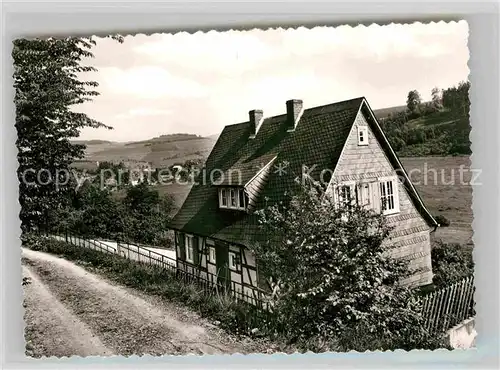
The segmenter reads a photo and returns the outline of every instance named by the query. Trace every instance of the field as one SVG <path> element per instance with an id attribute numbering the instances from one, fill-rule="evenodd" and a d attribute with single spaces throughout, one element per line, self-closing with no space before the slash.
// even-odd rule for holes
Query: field
<path id="1" fill-rule="evenodd" d="M 474 173 L 470 168 L 470 160 L 468 156 L 459 156 L 455 157 L 414 157 L 400 158 L 411 179 L 433 216 L 442 215 L 450 221 L 450 227 L 440 227 L 433 236 L 434 240 L 440 240 L 451 243 L 472 244 L 472 222 L 473 218 L 472 209 L 472 195 L 471 176 L 474 181 Z M 460 168 L 464 169 L 461 174 Z"/>
<path id="2" fill-rule="evenodd" d="M 405 111 L 408 108 L 404 105 L 405 106 L 398 106 L 390 107 L 386 108 L 376 109 L 373 111 L 377 119 L 387 118 L 390 114 L 394 114 Z"/>
<path id="3" fill-rule="evenodd" d="M 209 154 L 211 150 L 218 138 L 219 134 L 216 134 L 205 137 L 189 134 L 168 134 L 142 141 L 126 142 L 117 142 L 101 140 L 75 141 L 73 142 L 87 145 L 85 160 L 90 162 L 103 161 L 117 162 L 124 161 L 146 161 L 151 163 L 153 167 L 159 167 L 164 168 L 176 163 L 183 163 L 187 160 L 194 159 L 205 159 Z M 405 109 L 405 106 L 392 107 L 374 110 L 374 112 L 379 119 L 385 117 L 390 113 L 398 112 Z M 87 169 L 92 168 L 92 165 L 84 162 L 75 163 L 76 168 Z"/>
<path id="4" fill-rule="evenodd" d="M 192 137 L 188 138 L 178 137 L 172 138 L 170 134 L 166 136 L 138 142 L 89 142 L 85 143 L 87 146 L 85 160 L 94 162 L 99 161 L 108 161 L 117 163 L 123 161 L 143 161 L 150 162 L 153 167 L 159 167 L 164 168 L 176 163 L 183 163 L 187 160 L 192 159 L 202 159 L 207 157 L 216 140 L 214 137 Z M 77 166 L 83 168 L 83 164 L 79 163 Z"/>

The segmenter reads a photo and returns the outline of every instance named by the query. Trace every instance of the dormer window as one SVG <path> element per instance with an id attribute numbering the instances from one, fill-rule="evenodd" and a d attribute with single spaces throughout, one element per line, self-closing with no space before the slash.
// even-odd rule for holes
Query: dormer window
<path id="1" fill-rule="evenodd" d="M 228 205 L 228 193 L 227 195 L 228 190 L 224 189 L 221 189 L 220 192 L 220 207 L 227 207 Z"/>
<path id="2" fill-rule="evenodd" d="M 230 194 L 230 207 L 232 208 L 236 208 L 238 207 L 237 194 L 237 189 L 231 189 L 229 190 Z"/>
<path id="3" fill-rule="evenodd" d="M 242 210 L 246 210 L 247 203 L 247 197 L 243 188 L 220 188 L 219 191 L 219 204 L 220 208 Z"/>

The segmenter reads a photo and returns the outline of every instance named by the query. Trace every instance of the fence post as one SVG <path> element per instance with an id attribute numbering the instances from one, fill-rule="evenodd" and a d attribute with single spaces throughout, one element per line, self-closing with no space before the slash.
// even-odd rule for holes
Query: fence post
<path id="1" fill-rule="evenodd" d="M 447 302 L 444 314 L 443 326 L 442 330 L 445 331 L 448 329 L 448 325 L 452 322 L 451 318 L 449 317 L 450 313 L 450 307 L 454 301 L 455 296 L 455 292 L 456 286 L 459 284 L 453 284 L 451 287 L 448 297 L 448 302 Z"/>

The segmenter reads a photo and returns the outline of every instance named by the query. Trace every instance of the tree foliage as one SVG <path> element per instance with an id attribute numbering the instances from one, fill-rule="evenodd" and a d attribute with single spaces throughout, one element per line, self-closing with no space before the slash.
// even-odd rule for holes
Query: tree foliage
<path id="1" fill-rule="evenodd" d="M 171 242 L 171 237 L 167 230 L 167 225 L 170 220 L 174 205 L 173 197 L 169 195 L 160 196 L 157 190 L 153 190 L 145 182 L 135 186 L 128 186 L 126 194 L 124 198 L 115 197 L 109 189 L 86 181 L 71 197 L 70 205 L 57 211 L 56 225 L 62 233 L 66 230 L 73 233 L 90 237 L 109 239 L 158 245 L 169 246 Z"/>
<path id="2" fill-rule="evenodd" d="M 146 182 L 142 182 L 135 186 L 129 187 L 123 202 L 130 219 L 130 223 L 127 235 L 131 240 L 147 243 L 164 243 L 163 237 L 168 227 L 174 205 L 173 197 L 168 195 L 161 198 L 157 190 L 152 190 Z"/>
<path id="3" fill-rule="evenodd" d="M 413 90 L 408 93 L 407 100 L 407 107 L 410 112 L 413 113 L 417 112 L 419 108 L 422 101 L 420 94 L 417 90 Z"/>
<path id="4" fill-rule="evenodd" d="M 391 114 L 387 117 L 380 120 L 382 128 L 392 146 L 400 156 L 454 155 L 471 153 L 469 137 L 470 129 L 468 111 L 470 105 L 468 91 L 470 84 L 466 82 L 460 82 L 457 87 L 453 87 L 446 89 L 432 88 L 432 101 L 419 104 L 418 109 L 402 111 Z M 413 91 L 407 96 L 415 95 Z M 411 108 L 416 104 L 410 104 Z M 409 99 L 414 102 L 418 100 Z"/>
<path id="5" fill-rule="evenodd" d="M 456 87 L 454 86 L 443 91 L 442 99 L 443 103 L 443 106 L 452 110 L 458 111 L 461 115 L 465 116 L 469 116 L 470 101 L 469 94 L 470 86 L 470 82 L 466 81 L 461 81 Z"/>
<path id="6" fill-rule="evenodd" d="M 432 106 L 437 110 L 438 110 L 442 108 L 442 92 L 440 88 L 434 87 L 431 92 L 432 102 Z"/>
<path id="7" fill-rule="evenodd" d="M 439 242 L 432 246 L 431 254 L 433 271 L 434 275 L 433 282 L 436 288 L 439 288 L 450 284 L 460 280 L 473 274 L 474 270 L 473 251 L 473 247 L 464 245 L 442 243 L 444 242 Z"/>
<path id="8" fill-rule="evenodd" d="M 263 236 L 254 248 L 261 276 L 267 277 L 273 290 L 273 307 L 284 330 L 297 338 L 306 338 L 318 336 L 324 339 L 338 339 L 345 333 L 362 326 L 368 335 L 380 336 L 395 343 L 396 338 L 411 337 L 409 331 L 419 328 L 421 320 L 418 309 L 418 302 L 412 291 L 401 282 L 413 272 L 409 270 L 408 261 L 391 257 L 391 248 L 388 238 L 390 230 L 382 216 L 357 206 L 337 207 L 330 197 L 322 195 L 315 190 L 308 190 L 290 197 L 289 201 L 268 207 L 258 212 Z"/>
<path id="9" fill-rule="evenodd" d="M 20 217 L 23 231 L 38 226 L 52 217 L 52 211 L 65 205 L 68 200 L 67 196 L 71 189 L 68 182 L 69 165 L 72 161 L 83 157 L 85 146 L 72 143 L 69 139 L 78 137 L 81 129 L 87 127 L 97 128 L 108 127 L 84 114 L 75 111 L 75 107 L 96 97 L 98 84 L 94 81 L 85 81 L 80 78 L 82 74 L 95 71 L 95 67 L 84 65 L 84 60 L 92 57 L 91 48 L 97 43 L 91 38 L 68 37 L 61 39 L 18 39 L 13 42 L 14 79 L 16 115 L 17 142 L 19 167 L 18 172 L 21 210 Z M 116 36 L 117 41 L 123 41 L 120 36 Z"/>

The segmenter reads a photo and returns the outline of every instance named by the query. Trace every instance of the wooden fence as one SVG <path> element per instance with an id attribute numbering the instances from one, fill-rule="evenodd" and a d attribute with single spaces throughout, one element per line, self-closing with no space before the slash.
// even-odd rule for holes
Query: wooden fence
<path id="1" fill-rule="evenodd" d="M 422 298 L 422 313 L 426 320 L 425 326 L 428 331 L 432 333 L 443 332 L 471 317 L 475 315 L 473 295 L 475 290 L 473 276 L 470 276 L 460 281 L 428 294 Z"/>
<path id="2" fill-rule="evenodd" d="M 198 273 L 192 273 L 178 268 L 176 260 L 165 255 L 148 249 L 153 247 L 130 244 L 126 242 L 109 241 L 103 241 L 65 233 L 44 233 L 45 236 L 64 241 L 74 245 L 91 249 L 110 254 L 116 254 L 129 260 L 144 264 L 158 266 L 170 272 L 178 279 L 188 283 L 195 283 L 207 294 L 218 294 L 222 293 L 227 297 L 231 297 L 236 300 L 250 304 L 263 314 L 272 311 L 272 307 L 265 293 L 257 288 L 251 294 L 245 293 L 242 284 L 232 281 L 225 283 L 216 275 L 205 272 L 203 277 Z M 473 277 L 471 276 L 439 290 L 429 293 L 421 298 L 422 315 L 425 319 L 425 327 L 429 333 L 444 332 L 463 321 L 475 315 L 473 295 L 475 291 Z M 254 317 L 250 317 L 251 321 L 258 318 L 258 311 Z"/>
<path id="3" fill-rule="evenodd" d="M 217 294 L 221 296 L 229 296 L 238 301 L 248 303 L 257 308 L 267 311 L 270 309 L 270 305 L 266 297 L 264 292 L 257 288 L 253 289 L 250 294 L 246 292 L 242 284 L 234 281 L 223 281 L 216 275 L 205 271 L 203 277 L 199 272 L 193 273 L 178 268 L 176 259 L 167 256 L 147 248 L 158 248 L 135 243 L 122 242 L 109 240 L 96 240 L 92 238 L 74 235 L 70 233 L 65 233 L 52 232 L 50 233 L 43 233 L 44 236 L 69 243 L 79 247 L 83 247 L 109 254 L 115 254 L 129 260 L 143 264 L 157 266 L 168 271 L 178 279 L 188 283 L 193 283 L 200 287 L 207 294 Z"/>

